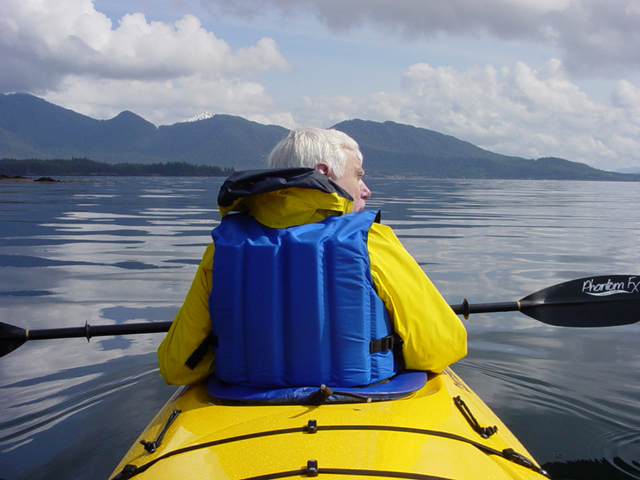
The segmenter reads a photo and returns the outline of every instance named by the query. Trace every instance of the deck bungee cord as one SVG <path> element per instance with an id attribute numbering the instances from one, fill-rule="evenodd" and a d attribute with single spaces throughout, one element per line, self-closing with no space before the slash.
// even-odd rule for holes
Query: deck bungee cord
<path id="1" fill-rule="evenodd" d="M 506 426 L 452 370 L 446 369 L 442 374 L 429 374 L 425 383 L 400 397 L 376 399 L 366 394 L 354 394 L 351 390 L 325 386 L 317 388 L 306 404 L 233 404 L 211 395 L 205 384 L 194 384 L 178 391 L 150 424 L 113 473 L 111 480 L 138 478 L 142 480 L 175 478 L 180 475 L 193 478 L 259 480 L 294 477 L 338 476 L 449 480 L 474 480 L 480 467 L 492 478 L 532 480 L 549 477 Z M 596 328 L 629 325 L 640 321 L 640 275 L 609 275 L 588 277 L 557 284 L 513 302 L 471 304 L 465 299 L 460 305 L 449 305 L 455 313 L 466 318 L 473 314 L 517 311 L 545 324 L 560 327 Z M 151 322 L 120 325 L 107 325 L 27 330 L 0 322 L 0 357 L 10 353 L 28 341 L 64 338 L 89 338 L 103 336 L 168 332 L 172 322 Z M 246 462 L 249 453 L 264 462 Z"/>
<path id="2" fill-rule="evenodd" d="M 313 434 L 332 431 L 382 431 L 433 436 L 466 443 L 489 455 L 494 455 L 523 466 L 545 477 L 550 478 L 547 472 L 536 466 L 534 462 L 523 455 L 510 448 L 498 450 L 465 437 L 452 433 L 416 428 L 385 425 L 318 425 L 316 420 L 309 420 L 307 424 L 301 427 L 258 432 L 193 445 L 168 452 L 143 465 L 137 466 L 129 464 L 125 466 L 121 472 L 110 480 L 127 480 L 144 472 L 156 464 L 168 458 L 198 450 L 210 448 L 225 444 L 265 437 L 300 433 Z M 248 477 L 244 480 L 263 478 L 280 478 L 284 476 L 292 476 L 301 474 L 309 476 L 317 476 L 308 474 L 308 468 L 294 471 L 255 477 Z M 432 476 L 397 472 L 384 472 L 386 476 L 401 478 L 437 478 Z M 363 474 L 364 470 L 330 468 L 323 471 L 318 469 L 315 473 L 338 473 L 338 471 L 351 471 L 353 475 Z M 459 397 L 453 401 L 460 402 Z M 372 471 L 366 475 L 373 475 Z M 167 425 L 171 424 L 171 419 Z"/>

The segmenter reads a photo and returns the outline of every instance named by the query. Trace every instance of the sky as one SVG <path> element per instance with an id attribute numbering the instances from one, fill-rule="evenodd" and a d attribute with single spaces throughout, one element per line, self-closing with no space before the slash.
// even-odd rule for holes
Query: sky
<path id="1" fill-rule="evenodd" d="M 329 127 L 352 118 L 382 122 L 392 121 L 442 132 L 498 153 L 529 158 L 556 156 L 607 170 L 640 167 L 640 0 L 154 0 L 2 0 L 0 7 L 0 93 L 31 93 L 58 105 L 98 119 L 108 119 L 127 109 L 158 125 L 172 124 L 205 112 L 236 115 L 265 124 Z"/>

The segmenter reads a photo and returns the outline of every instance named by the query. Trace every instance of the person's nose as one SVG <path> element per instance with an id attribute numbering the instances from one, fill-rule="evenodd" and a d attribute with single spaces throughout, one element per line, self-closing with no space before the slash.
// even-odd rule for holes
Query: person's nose
<path id="1" fill-rule="evenodd" d="M 366 200 L 371 197 L 371 192 L 367 186 L 364 181 L 361 180 L 360 191 L 360 197 L 365 200 Z"/>

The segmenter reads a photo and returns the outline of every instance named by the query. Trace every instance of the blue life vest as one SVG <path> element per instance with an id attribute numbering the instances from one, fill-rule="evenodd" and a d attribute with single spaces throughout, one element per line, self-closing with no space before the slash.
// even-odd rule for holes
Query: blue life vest
<path id="1" fill-rule="evenodd" d="M 233 384 L 261 388 L 274 388 L 327 385 L 337 387 L 352 387 L 371 384 L 391 377 L 400 370 L 401 361 L 383 343 L 394 334 L 387 309 L 375 290 L 370 270 L 367 243 L 368 232 L 378 212 L 365 211 L 330 217 L 320 222 L 280 229 L 267 228 L 247 213 L 228 214 L 212 233 L 215 247 L 212 290 L 209 298 L 212 332 L 215 337 L 215 375 L 219 380 Z"/>

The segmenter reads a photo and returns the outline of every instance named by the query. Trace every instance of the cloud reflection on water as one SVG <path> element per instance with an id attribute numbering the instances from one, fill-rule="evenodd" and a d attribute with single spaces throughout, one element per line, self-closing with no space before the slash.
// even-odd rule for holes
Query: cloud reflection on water
<path id="1" fill-rule="evenodd" d="M 171 320 L 182 302 L 214 227 L 219 221 L 214 199 L 222 179 L 122 179 L 70 182 L 61 186 L 0 185 L 0 205 L 11 200 L 11 209 L 0 210 L 0 319 L 25 328 L 42 328 L 147 321 Z M 512 301 L 553 284 L 589 275 L 640 272 L 640 214 L 636 208 L 618 208 L 640 204 L 638 185 L 584 182 L 467 181 L 372 179 L 366 181 L 374 194 L 367 207 L 383 209 L 382 222 L 391 226 L 450 303 L 458 303 L 467 297 L 471 303 Z M 454 367 L 517 434 L 540 462 L 621 458 L 626 465 L 639 455 L 632 431 L 640 431 L 639 325 L 602 329 L 565 329 L 550 327 L 519 314 L 473 315 L 468 321 L 470 355 Z M 30 342 L 0 361 L 0 452 L 15 463 L 34 455 L 39 457 L 10 478 L 44 478 L 63 465 L 71 478 L 83 478 L 69 461 L 87 449 L 108 449 L 115 463 L 149 418 L 171 391 L 156 374 L 155 353 L 161 334 L 86 340 L 78 339 Z M 66 438 L 59 446 L 43 446 L 66 430 L 80 438 L 77 444 Z M 123 425 L 109 425 L 109 419 L 127 419 Z M 108 432 L 109 438 L 93 438 L 96 431 Z M 103 466 L 99 476 L 107 476 L 112 465 Z M 126 424 L 133 415 L 138 423 Z"/>

